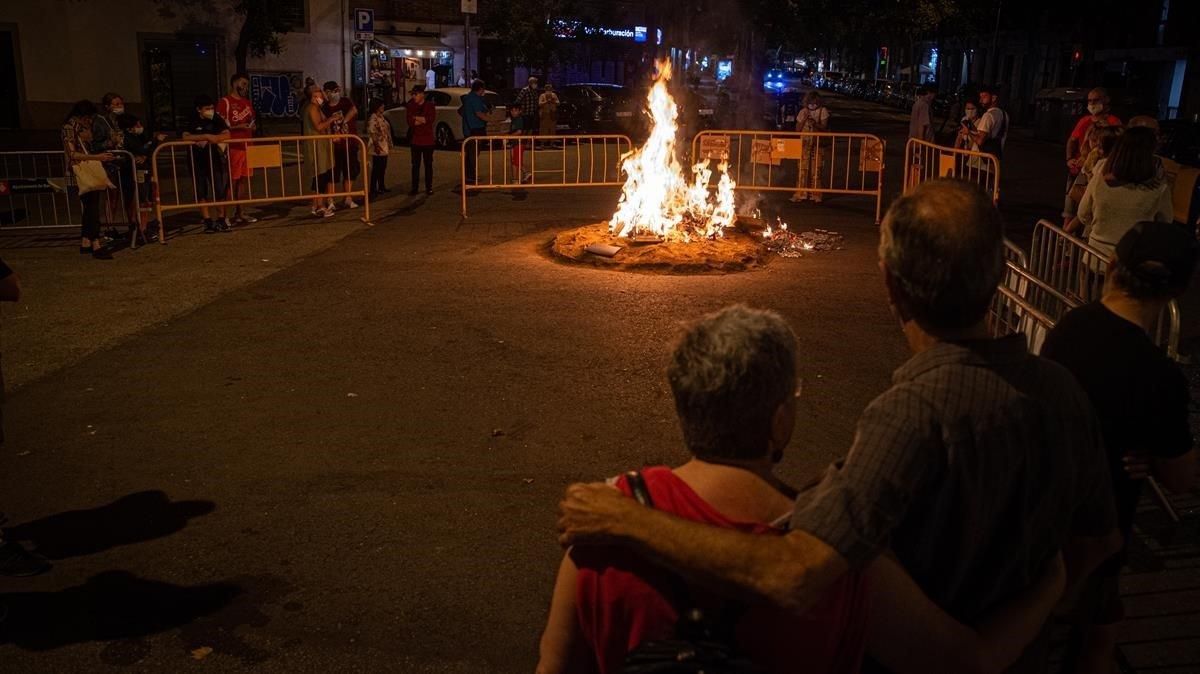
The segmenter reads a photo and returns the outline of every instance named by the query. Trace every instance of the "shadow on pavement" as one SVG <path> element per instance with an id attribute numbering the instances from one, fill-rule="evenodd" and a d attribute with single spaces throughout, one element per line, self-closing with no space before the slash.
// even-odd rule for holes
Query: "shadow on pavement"
<path id="1" fill-rule="evenodd" d="M 211 513 L 215 508 L 215 503 L 206 500 L 172 501 L 164 492 L 155 490 L 134 493 L 97 508 L 64 512 L 3 529 L 7 539 L 32 543 L 40 554 L 50 559 L 57 560 L 97 553 L 118 546 L 143 542 L 167 536 L 183 529 L 192 518 Z"/>
<path id="2" fill-rule="evenodd" d="M 201 617 L 218 612 L 244 591 L 233 583 L 217 583 L 186 587 L 137 577 L 128 571 L 107 571 L 94 576 L 81 585 L 54 592 L 32 592 L 0 594 L 0 603 L 7 608 L 7 617 L 0 625 L 0 643 L 10 643 L 26 650 L 43 651 L 81 642 L 118 640 L 146 636 L 186 625 Z"/>

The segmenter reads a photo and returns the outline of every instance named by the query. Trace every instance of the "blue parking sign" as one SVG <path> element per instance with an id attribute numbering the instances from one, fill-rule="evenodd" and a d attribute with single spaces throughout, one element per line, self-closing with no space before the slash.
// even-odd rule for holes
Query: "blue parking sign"
<path id="1" fill-rule="evenodd" d="M 355 32 L 373 32 L 373 9 L 366 9 L 356 8 L 354 12 Z"/>

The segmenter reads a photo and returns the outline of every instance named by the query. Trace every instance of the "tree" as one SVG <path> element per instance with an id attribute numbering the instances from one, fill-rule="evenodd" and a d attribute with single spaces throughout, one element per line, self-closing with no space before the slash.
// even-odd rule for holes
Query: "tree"
<path id="1" fill-rule="evenodd" d="M 279 0 L 154 0 L 160 17 L 167 20 L 184 19 L 180 32 L 217 32 L 228 35 L 230 28 L 236 28 L 237 38 L 234 48 L 234 53 L 237 71 L 245 73 L 249 56 L 261 58 L 269 54 L 281 54 L 285 46 L 282 36 L 294 29 L 292 10 L 295 4 Z M 231 24 L 230 17 L 237 23 Z"/>
<path id="2" fill-rule="evenodd" d="M 586 37 L 575 33 L 578 29 L 576 24 L 566 21 L 566 17 L 579 17 L 579 4 L 574 0 L 490 0 L 485 4 L 481 2 L 480 30 L 495 37 L 509 48 L 511 55 L 517 64 L 544 73 L 562 58 L 561 39 L 565 37 Z"/>

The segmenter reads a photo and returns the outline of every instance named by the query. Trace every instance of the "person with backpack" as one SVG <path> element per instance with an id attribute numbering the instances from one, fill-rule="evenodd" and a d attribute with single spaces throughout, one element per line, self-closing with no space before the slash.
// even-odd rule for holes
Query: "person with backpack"
<path id="1" fill-rule="evenodd" d="M 946 671 L 977 671 L 976 662 L 1002 649 L 997 640 L 1012 639 L 1021 645 L 1035 634 L 1062 592 L 1063 572 L 1057 563 L 981 634 L 962 626 L 935 607 L 893 559 L 885 557 L 865 571 L 848 573 L 830 584 L 801 615 L 767 603 L 743 604 L 693 584 L 623 546 L 576 546 L 567 552 L 560 567 L 546 630 L 541 640 L 538 674 L 586 671 L 612 672 L 804 672 L 811 674 L 858 672 L 871 639 L 880 641 L 879 650 L 897 649 L 896 644 L 936 652 Z M 612 479 L 609 483 L 623 494 L 674 517 L 772 539 L 784 536 L 797 493 L 773 473 L 793 435 L 801 386 L 796 374 L 797 348 L 794 332 L 778 314 L 738 305 L 703 317 L 688 329 L 675 348 L 667 371 L 685 443 L 693 458 L 679 467 L 653 466 Z M 921 671 L 902 656 L 884 657 L 884 664 L 898 671 Z M 680 652 L 695 654 L 680 665 Z"/>
<path id="2" fill-rule="evenodd" d="M 979 146 L 980 151 L 995 156 L 998 163 L 1002 158 L 1009 130 L 1009 118 L 1006 112 L 1000 108 L 1000 97 L 997 87 L 985 86 L 980 88 L 978 95 L 980 104 L 985 111 L 976 125 L 973 137 L 975 144 Z"/>

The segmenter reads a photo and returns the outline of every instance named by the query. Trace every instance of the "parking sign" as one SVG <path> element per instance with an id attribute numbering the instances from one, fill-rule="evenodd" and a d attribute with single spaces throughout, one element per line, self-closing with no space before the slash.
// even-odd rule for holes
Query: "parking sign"
<path id="1" fill-rule="evenodd" d="M 355 32 L 373 32 L 373 9 L 366 9 L 356 8 L 354 12 Z"/>

